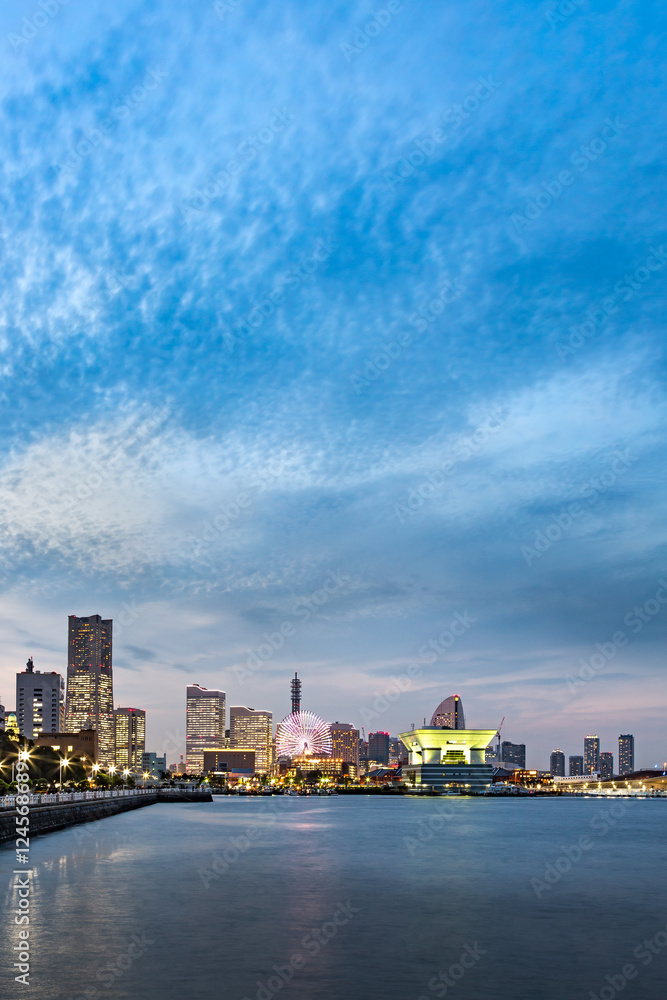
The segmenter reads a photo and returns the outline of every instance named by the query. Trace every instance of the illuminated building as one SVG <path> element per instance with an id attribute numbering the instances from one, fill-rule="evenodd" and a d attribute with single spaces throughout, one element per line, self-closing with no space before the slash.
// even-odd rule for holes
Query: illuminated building
<path id="1" fill-rule="evenodd" d="M 51 732 L 62 731 L 65 725 L 64 708 L 65 683 L 63 678 L 58 672 L 45 672 L 35 671 L 32 657 L 27 661 L 26 670 L 16 674 L 16 694 L 17 720 L 20 734 L 30 739 L 42 732 Z"/>
<path id="2" fill-rule="evenodd" d="M 35 747 L 49 747 L 58 752 L 65 758 L 83 760 L 90 765 L 98 763 L 98 732 L 92 729 L 88 729 L 77 732 L 68 732 L 44 733 L 35 737 Z"/>
<path id="3" fill-rule="evenodd" d="M 584 761 L 583 756 L 579 755 L 569 756 L 569 776 L 574 777 L 579 776 L 583 776 L 584 772 Z"/>
<path id="4" fill-rule="evenodd" d="M 631 734 L 621 734 L 619 737 L 619 775 L 622 776 L 634 772 L 634 736 Z"/>
<path id="5" fill-rule="evenodd" d="M 485 761 L 485 751 L 497 730 L 456 730 L 437 727 L 424 727 L 398 734 L 408 752 L 408 764 L 402 767 L 403 781 L 409 785 L 426 785 L 439 790 L 447 789 L 468 792 L 472 794 L 484 792 L 492 782 L 492 766 Z"/>
<path id="6" fill-rule="evenodd" d="M 271 772 L 273 762 L 272 731 L 272 713 L 268 711 L 256 710 L 243 706 L 230 706 L 229 748 L 251 748 L 255 750 L 255 764 L 257 773 L 264 774 Z"/>
<path id="7" fill-rule="evenodd" d="M 452 729 L 465 729 L 465 718 L 463 710 L 462 701 L 459 695 L 452 695 L 441 702 L 435 710 L 431 719 L 430 726 L 442 727 Z"/>
<path id="8" fill-rule="evenodd" d="M 587 735 L 584 740 L 584 774 L 592 774 L 599 770 L 600 741 L 598 735 Z"/>
<path id="9" fill-rule="evenodd" d="M 66 709 L 66 727 L 68 731 L 74 732 L 84 729 L 94 729 L 98 732 L 99 761 L 102 766 L 113 765 L 115 758 L 115 725 L 113 704 L 112 655 L 112 619 L 103 620 L 99 614 L 80 618 L 72 614 L 68 620 L 68 655 Z"/>
<path id="10" fill-rule="evenodd" d="M 599 774 L 601 780 L 608 780 L 612 778 L 614 773 L 613 764 L 613 753 L 609 752 L 601 752 L 599 755 Z"/>
<path id="11" fill-rule="evenodd" d="M 145 749 L 145 724 L 146 714 L 144 710 L 132 708 L 116 708 L 115 713 L 115 764 L 120 769 L 141 769 L 141 759 Z"/>
<path id="12" fill-rule="evenodd" d="M 369 733 L 368 742 L 368 760 L 383 765 L 388 765 L 389 761 L 389 749 L 390 735 L 386 732 L 378 732 L 374 733 Z"/>
<path id="13" fill-rule="evenodd" d="M 188 774 L 202 774 L 204 767 L 203 750 L 207 747 L 223 747 L 225 736 L 226 699 L 224 691 L 208 689 L 197 684 L 187 685 L 186 724 L 186 766 Z"/>
<path id="14" fill-rule="evenodd" d="M 20 735 L 17 720 L 17 716 L 15 712 L 10 711 L 5 713 L 5 730 L 6 734 L 10 739 L 17 740 Z"/>
<path id="15" fill-rule="evenodd" d="M 550 754 L 550 773 L 552 777 L 565 775 L 565 755 L 561 750 L 557 748 Z"/>
<path id="16" fill-rule="evenodd" d="M 510 763 L 516 765 L 518 768 L 525 769 L 526 765 L 526 751 L 525 744 L 514 744 L 508 741 L 503 741 L 501 747 L 501 758 L 504 763 Z"/>
<path id="17" fill-rule="evenodd" d="M 292 776 L 303 775 L 314 772 L 319 771 L 323 777 L 341 781 L 346 777 L 355 779 L 357 775 L 357 769 L 354 764 L 337 757 L 317 756 L 291 757 L 290 765 L 284 772 Z"/>
<path id="18" fill-rule="evenodd" d="M 355 774 L 359 767 L 359 730 L 355 728 L 350 724 L 336 722 L 329 724 L 332 741 L 332 754 L 333 758 L 353 764 L 355 768 Z"/>

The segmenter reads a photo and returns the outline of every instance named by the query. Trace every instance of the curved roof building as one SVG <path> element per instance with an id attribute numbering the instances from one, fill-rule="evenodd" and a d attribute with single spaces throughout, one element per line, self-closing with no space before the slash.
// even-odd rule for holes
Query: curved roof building
<path id="1" fill-rule="evenodd" d="M 465 718 L 461 699 L 459 695 L 452 695 L 441 702 L 435 710 L 431 719 L 430 726 L 449 729 L 465 729 Z"/>

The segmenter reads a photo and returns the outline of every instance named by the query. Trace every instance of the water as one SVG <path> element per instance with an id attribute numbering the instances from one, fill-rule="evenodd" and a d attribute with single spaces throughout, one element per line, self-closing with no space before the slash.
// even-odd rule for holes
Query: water
<path id="1" fill-rule="evenodd" d="M 263 1000 L 295 998 L 414 1000 L 446 996 L 458 1000 L 560 1000 L 622 993 L 624 999 L 664 997 L 667 971 L 667 863 L 667 801 L 617 801 L 610 816 L 610 802 L 576 798 L 440 799 L 341 796 L 336 798 L 217 798 L 213 803 L 156 805 L 32 840 L 30 853 L 35 872 L 31 901 L 31 986 L 13 983 L 10 953 L 17 929 L 12 926 L 14 850 L 0 849 L 0 875 L 5 896 L 0 996 L 56 1000 L 80 997 L 141 1000 Z M 637 973 L 621 988 L 622 967 L 630 962 Z M 577 861 L 577 842 L 583 836 L 588 847 Z M 648 938 L 657 954 L 643 948 Z"/>

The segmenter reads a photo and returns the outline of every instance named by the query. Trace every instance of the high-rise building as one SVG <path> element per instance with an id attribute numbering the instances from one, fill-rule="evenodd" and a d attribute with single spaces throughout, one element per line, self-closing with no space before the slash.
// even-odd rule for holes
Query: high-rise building
<path id="1" fill-rule="evenodd" d="M 244 706 L 230 706 L 229 748 L 236 749 L 255 749 L 255 764 L 257 773 L 264 774 L 270 773 L 273 765 L 272 733 L 272 715 L 271 711 L 257 710 Z M 224 743 L 211 745 L 210 749 L 223 749 Z"/>
<path id="2" fill-rule="evenodd" d="M 526 766 L 526 749 L 525 744 L 514 744 L 509 741 L 503 741 L 501 747 L 501 761 L 512 764 L 524 770 Z"/>
<path id="3" fill-rule="evenodd" d="M 222 747 L 225 736 L 226 699 L 224 691 L 205 688 L 197 684 L 187 685 L 186 722 L 186 762 L 187 774 L 203 774 L 204 757 L 203 753 L 204 749 Z"/>
<path id="4" fill-rule="evenodd" d="M 465 719 L 463 710 L 462 701 L 459 695 L 452 695 L 442 701 L 435 710 L 431 719 L 430 725 L 441 728 L 460 729 L 465 729 Z"/>
<path id="5" fill-rule="evenodd" d="M 347 763 L 353 763 L 358 770 L 359 766 L 359 730 L 354 728 L 351 724 L 336 722 L 330 724 L 330 728 L 332 739 L 332 757 L 343 761 Z"/>
<path id="6" fill-rule="evenodd" d="M 620 776 L 634 772 L 634 736 L 631 734 L 621 734 L 619 737 L 619 767 L 618 771 Z"/>
<path id="7" fill-rule="evenodd" d="M 140 769 L 142 765 L 142 756 L 145 751 L 145 727 L 146 715 L 145 710 L 130 708 L 116 708 L 115 713 L 115 764 L 120 769 Z"/>
<path id="8" fill-rule="evenodd" d="M 592 774 L 599 771 L 600 740 L 598 736 L 588 734 L 584 740 L 584 774 Z"/>
<path id="9" fill-rule="evenodd" d="M 584 772 L 584 759 L 582 755 L 569 756 L 569 776 L 583 776 Z"/>
<path id="10" fill-rule="evenodd" d="M 0 703 L 0 730 L 5 731 L 5 706 Z"/>
<path id="11" fill-rule="evenodd" d="M 26 669 L 16 674 L 16 694 L 17 720 L 20 734 L 31 739 L 43 732 L 56 732 L 64 729 L 64 709 L 65 683 L 63 677 L 58 672 L 45 672 L 35 671 L 32 656 L 27 660 Z"/>
<path id="12" fill-rule="evenodd" d="M 375 733 L 369 733 L 368 742 L 368 759 L 379 764 L 388 765 L 389 761 L 389 747 L 390 733 L 379 731 Z"/>
<path id="13" fill-rule="evenodd" d="M 66 729 L 73 732 L 85 729 L 94 729 L 98 732 L 99 761 L 102 766 L 109 766 L 115 762 L 115 725 L 113 703 L 112 657 L 112 633 L 113 623 L 111 619 L 103 620 L 99 614 L 86 617 L 68 616 L 68 654 L 66 712 Z"/>
<path id="14" fill-rule="evenodd" d="M 565 776 L 565 755 L 561 750 L 557 748 L 550 754 L 550 773 L 552 777 L 559 776 Z"/>
<path id="15" fill-rule="evenodd" d="M 599 775 L 601 780 L 608 780 L 612 778 L 614 773 L 613 764 L 613 753 L 609 752 L 601 752 L 599 755 Z"/>

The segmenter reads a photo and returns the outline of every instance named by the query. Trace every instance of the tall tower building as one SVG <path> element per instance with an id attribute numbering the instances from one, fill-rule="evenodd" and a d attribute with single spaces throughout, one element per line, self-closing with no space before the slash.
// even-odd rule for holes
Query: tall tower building
<path id="1" fill-rule="evenodd" d="M 272 731 L 272 713 L 268 711 L 256 710 L 243 706 L 230 706 L 229 748 L 255 749 L 255 768 L 257 773 L 270 773 L 273 764 Z"/>
<path id="2" fill-rule="evenodd" d="M 225 734 L 226 702 L 225 691 L 208 689 L 197 684 L 187 685 L 186 720 L 186 764 L 187 774 L 203 774 L 204 754 L 204 749 L 224 748 Z"/>
<path id="3" fill-rule="evenodd" d="M 113 703 L 112 657 L 112 619 L 103 620 L 99 614 L 80 618 L 72 614 L 68 620 L 68 666 L 67 670 L 66 727 L 69 732 L 76 732 L 82 729 L 92 729 L 98 732 L 99 763 L 103 766 L 113 765 L 115 758 L 115 725 Z"/>
<path id="4" fill-rule="evenodd" d="M 299 712 L 301 708 L 301 683 L 296 672 L 290 685 L 291 693 L 291 709 L 292 713 Z"/>
<path id="5" fill-rule="evenodd" d="M 582 755 L 569 756 L 569 776 L 583 776 L 584 772 L 584 759 Z"/>
<path id="6" fill-rule="evenodd" d="M 388 765 L 389 759 L 389 746 L 390 734 L 386 732 L 380 732 L 373 733 L 369 733 L 368 740 L 368 757 L 369 761 L 374 761 L 382 765 Z"/>
<path id="7" fill-rule="evenodd" d="M 619 737 L 619 776 L 634 772 L 634 736 L 631 734 L 621 734 Z"/>
<path id="8" fill-rule="evenodd" d="M 559 776 L 565 776 L 565 755 L 561 750 L 557 748 L 550 754 L 550 773 L 552 777 Z"/>
<path id="9" fill-rule="evenodd" d="M 32 656 L 26 663 L 26 670 L 16 673 L 16 703 L 17 721 L 20 734 L 31 740 L 42 733 L 59 732 L 64 729 L 64 709 L 65 687 L 64 677 L 56 672 L 45 672 L 35 671 Z"/>
<path id="10" fill-rule="evenodd" d="M 584 740 L 584 774 L 591 774 L 599 770 L 600 741 L 598 735 L 587 735 Z"/>
<path id="11" fill-rule="evenodd" d="M 332 757 L 348 763 L 353 763 L 358 771 L 359 765 L 359 750 L 360 746 L 359 735 L 359 730 L 354 728 L 351 724 L 347 724 L 335 722 L 329 726 L 331 732 L 332 740 Z"/>
<path id="12" fill-rule="evenodd" d="M 599 764 L 600 780 L 608 780 L 612 778 L 614 773 L 613 766 L 613 753 L 609 752 L 601 752 L 599 756 Z"/>
<path id="13" fill-rule="evenodd" d="M 146 715 L 145 710 L 130 708 L 116 708 L 115 713 L 115 761 L 117 768 L 122 769 L 126 768 L 140 770 L 142 766 L 142 756 L 145 751 L 145 723 Z"/>
<path id="14" fill-rule="evenodd" d="M 441 702 L 435 710 L 431 719 L 430 725 L 440 728 L 459 729 L 465 729 L 465 719 L 463 709 L 462 701 L 459 695 L 452 695 Z"/>
<path id="15" fill-rule="evenodd" d="M 501 758 L 503 762 L 507 762 L 513 764 L 518 768 L 525 769 L 526 765 L 526 748 L 525 744 L 514 744 L 509 741 L 503 741 L 501 748 Z"/>

